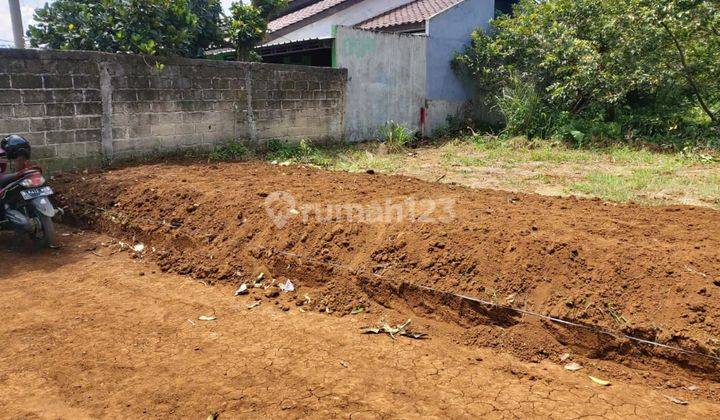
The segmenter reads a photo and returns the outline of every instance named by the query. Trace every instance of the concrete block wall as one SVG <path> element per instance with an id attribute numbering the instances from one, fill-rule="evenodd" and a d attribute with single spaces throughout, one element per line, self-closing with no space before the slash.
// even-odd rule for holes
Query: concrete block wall
<path id="1" fill-rule="evenodd" d="M 100 150 L 101 118 L 102 110 L 99 75 L 95 64 L 77 55 L 70 54 L 64 60 L 42 59 L 18 50 L 0 50 L 0 136 L 15 133 L 25 136 L 33 145 L 34 157 L 41 162 L 75 161 L 81 166 L 97 165 L 101 161 Z"/>
<path id="2" fill-rule="evenodd" d="M 304 138 L 319 142 L 340 140 L 343 133 L 347 71 L 342 70 L 268 64 L 223 62 L 174 58 L 158 60 L 141 56 L 98 53 L 0 49 L 0 135 L 19 133 L 28 136 L 36 151 L 35 159 L 54 169 L 95 166 L 103 161 L 157 153 L 166 153 L 189 148 L 208 148 L 231 139 L 246 141 L 251 146 L 263 146 L 269 139 L 299 140 Z"/>

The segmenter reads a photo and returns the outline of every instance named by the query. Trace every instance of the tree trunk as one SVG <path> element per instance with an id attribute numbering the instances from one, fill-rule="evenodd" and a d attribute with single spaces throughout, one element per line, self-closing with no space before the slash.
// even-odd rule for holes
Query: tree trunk
<path id="1" fill-rule="evenodd" d="M 682 45 L 670 28 L 666 22 L 661 20 L 660 23 L 674 44 L 679 56 L 681 65 L 685 76 L 699 104 L 703 110 L 710 118 L 713 123 L 718 123 L 718 120 L 716 116 L 709 107 L 705 101 L 687 63 L 685 51 Z"/>

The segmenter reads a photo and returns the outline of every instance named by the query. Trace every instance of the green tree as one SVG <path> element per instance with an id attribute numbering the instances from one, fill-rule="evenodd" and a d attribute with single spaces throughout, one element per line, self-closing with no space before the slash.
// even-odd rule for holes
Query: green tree
<path id="1" fill-rule="evenodd" d="M 548 118 L 537 118 L 510 108 L 524 104 L 523 98 L 533 98 L 533 105 L 527 108 L 552 117 L 556 127 L 577 119 L 624 126 L 623 130 L 637 130 L 652 134 L 669 131 L 691 120 L 702 125 L 702 120 L 717 125 L 720 100 L 720 47 L 718 2 L 713 0 L 521 0 L 515 7 L 512 15 L 505 15 L 494 20 L 490 32 L 475 31 L 469 45 L 455 60 L 457 71 L 471 79 L 481 94 L 501 105 L 501 114 L 526 115 L 523 121 L 548 123 Z M 544 128 L 530 131 L 552 133 Z"/>
<path id="2" fill-rule="evenodd" d="M 227 23 L 227 36 L 236 51 L 236 59 L 240 61 L 244 61 L 248 60 L 259 61 L 260 58 L 253 49 L 260 43 L 267 33 L 268 27 L 268 19 L 287 5 L 287 0 L 254 0 L 249 4 L 245 4 L 238 2 L 232 4 L 230 10 L 230 16 Z"/>
<path id="3" fill-rule="evenodd" d="M 197 17 L 198 25 L 195 37 L 191 44 L 195 50 L 194 55 L 198 57 L 204 56 L 205 52 L 211 49 L 219 48 L 227 45 L 224 35 L 223 21 L 225 18 L 220 0 L 189 0 L 189 6 L 192 13 Z"/>
<path id="4" fill-rule="evenodd" d="M 212 42 L 207 39 L 206 28 L 200 26 L 199 22 L 204 23 L 190 8 L 187 0 L 57 0 L 36 10 L 34 18 L 37 23 L 29 27 L 28 34 L 32 46 L 66 50 L 92 50 L 114 52 L 140 53 L 154 55 L 170 55 L 193 56 Z"/>

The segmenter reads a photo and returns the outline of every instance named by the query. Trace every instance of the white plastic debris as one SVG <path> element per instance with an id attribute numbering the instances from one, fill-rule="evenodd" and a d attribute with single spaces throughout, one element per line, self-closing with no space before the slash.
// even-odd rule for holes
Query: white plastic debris
<path id="1" fill-rule="evenodd" d="M 201 321 L 215 321 L 217 318 L 214 316 L 200 316 L 198 319 Z"/>
<path id="2" fill-rule="evenodd" d="M 240 285 L 240 286 L 236 291 L 234 294 L 236 296 L 245 295 L 249 293 L 247 285 L 244 283 Z"/>
<path id="3" fill-rule="evenodd" d="M 285 283 L 282 283 L 277 286 L 284 292 L 293 292 L 295 289 L 294 284 L 289 280 L 291 279 L 287 279 Z"/>
<path id="4" fill-rule="evenodd" d="M 137 253 L 142 253 L 145 249 L 145 245 L 141 243 L 134 245 L 133 247 L 133 251 Z"/>
<path id="5" fill-rule="evenodd" d="M 667 396 L 666 394 L 665 398 L 674 403 L 680 405 L 687 405 L 689 404 L 688 401 L 683 400 L 672 396 Z"/>
<path id="6" fill-rule="evenodd" d="M 582 369 L 582 366 L 579 364 L 575 362 L 573 362 L 566 364 L 564 367 L 564 369 L 569 371 L 574 372 Z"/>

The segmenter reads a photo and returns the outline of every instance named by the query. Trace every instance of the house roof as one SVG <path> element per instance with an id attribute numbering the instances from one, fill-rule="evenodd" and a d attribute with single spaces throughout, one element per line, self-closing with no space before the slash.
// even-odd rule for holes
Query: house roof
<path id="1" fill-rule="evenodd" d="M 429 18 L 465 0 L 417 0 L 381 14 L 358 24 L 355 27 L 362 29 L 373 30 L 379 30 L 387 28 L 416 24 L 424 22 Z"/>
<path id="2" fill-rule="evenodd" d="M 273 20 L 268 23 L 268 29 L 272 32 L 277 31 L 284 28 L 309 18 L 336 6 L 340 5 L 351 0 L 320 0 L 296 11 L 286 14 L 278 18 Z"/>

